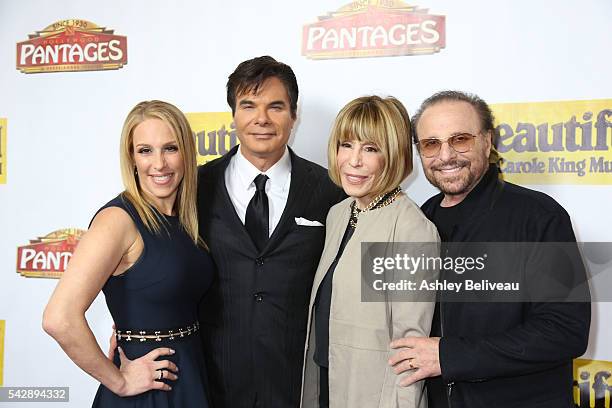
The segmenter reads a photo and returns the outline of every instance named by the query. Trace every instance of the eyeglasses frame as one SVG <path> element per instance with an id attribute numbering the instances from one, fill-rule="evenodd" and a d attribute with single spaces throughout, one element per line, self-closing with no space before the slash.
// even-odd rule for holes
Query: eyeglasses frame
<path id="1" fill-rule="evenodd" d="M 420 154 L 427 158 L 433 158 L 439 155 L 443 145 L 446 143 L 457 153 L 466 153 L 472 150 L 475 143 L 472 143 L 469 149 L 463 151 L 459 151 L 454 148 L 453 145 L 448 142 L 449 140 L 458 136 L 468 136 L 472 138 L 471 140 L 474 142 L 476 137 L 482 135 L 482 130 L 475 135 L 468 132 L 460 132 L 452 135 L 444 139 L 432 138 L 427 138 L 420 140 L 418 140 L 415 144 Z M 434 155 L 429 156 L 425 156 L 421 150 L 420 143 L 429 140 L 437 140 L 441 142 L 437 151 Z"/>

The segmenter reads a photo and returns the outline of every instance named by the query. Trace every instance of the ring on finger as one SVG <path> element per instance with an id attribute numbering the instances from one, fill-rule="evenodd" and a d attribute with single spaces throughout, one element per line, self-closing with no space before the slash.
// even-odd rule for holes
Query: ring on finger
<path id="1" fill-rule="evenodd" d="M 413 363 L 413 359 L 409 359 L 408 362 L 409 367 L 410 369 L 414 369 L 415 367 Z"/>
<path id="2" fill-rule="evenodd" d="M 164 370 L 159 370 L 159 375 L 158 380 L 162 380 L 164 377 Z"/>

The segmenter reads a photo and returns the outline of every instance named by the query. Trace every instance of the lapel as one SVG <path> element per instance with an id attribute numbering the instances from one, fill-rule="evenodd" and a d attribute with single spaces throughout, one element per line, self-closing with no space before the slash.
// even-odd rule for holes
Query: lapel
<path id="1" fill-rule="evenodd" d="M 326 241 L 316 273 L 313 282 L 313 287 L 311 294 L 310 307 L 314 304 L 320 284 L 328 272 L 331 265 L 336 258 L 339 249 L 343 238 L 351 215 L 350 206 L 351 200 L 345 200 L 341 205 L 341 209 L 339 209 L 336 217 L 334 217 L 326 227 L 329 232 L 326 231 Z M 344 249 L 345 251 L 351 242 L 360 242 L 355 240 L 355 235 L 359 231 L 355 230 L 351 238 Z"/>
<path id="2" fill-rule="evenodd" d="M 220 218 L 225 224 L 229 226 L 230 230 L 235 232 L 236 236 L 240 242 L 248 243 L 250 252 L 257 252 L 256 247 L 236 211 L 228 193 L 225 181 L 225 172 L 232 158 L 237 152 L 239 145 L 237 145 L 221 158 L 215 167 L 214 172 L 211 178 L 211 182 L 215 184 L 214 191 L 216 194 L 218 201 L 214 209 L 214 215 Z"/>
<path id="3" fill-rule="evenodd" d="M 311 193 L 314 181 L 311 175 L 312 169 L 309 163 L 298 156 L 289 148 L 292 168 L 291 172 L 290 187 L 287 202 L 284 209 L 278 224 L 272 234 L 262 252 L 264 254 L 279 246 L 283 238 L 291 229 L 295 224 L 295 217 L 303 216 L 303 211 L 309 201 L 308 197 Z"/>
<path id="4" fill-rule="evenodd" d="M 298 156 L 289 148 L 292 168 L 288 198 L 280 220 L 263 250 L 259 253 L 244 225 L 237 214 L 229 196 L 225 182 L 225 172 L 233 155 L 237 152 L 238 146 L 236 146 L 216 162 L 211 182 L 215 184 L 214 190 L 217 194 L 218 202 L 215 209 L 214 214 L 220 218 L 238 235 L 241 242 L 248 242 L 249 252 L 264 254 L 269 252 L 281 244 L 283 238 L 291 229 L 295 223 L 294 216 L 301 216 L 308 202 L 308 197 L 311 192 L 314 181 L 311 175 L 312 169 L 309 163 Z"/>

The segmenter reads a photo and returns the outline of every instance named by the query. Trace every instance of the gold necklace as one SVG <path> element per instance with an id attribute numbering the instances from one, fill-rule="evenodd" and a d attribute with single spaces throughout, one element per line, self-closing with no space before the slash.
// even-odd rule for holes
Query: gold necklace
<path id="1" fill-rule="evenodd" d="M 356 228 L 356 225 L 358 221 L 359 214 L 365 212 L 369 211 L 373 209 L 386 207 L 394 201 L 398 197 L 401 192 L 401 187 L 399 186 L 389 192 L 381 194 L 377 196 L 362 210 L 358 208 L 355 201 L 352 202 L 351 216 L 349 220 L 349 223 L 352 228 Z"/>

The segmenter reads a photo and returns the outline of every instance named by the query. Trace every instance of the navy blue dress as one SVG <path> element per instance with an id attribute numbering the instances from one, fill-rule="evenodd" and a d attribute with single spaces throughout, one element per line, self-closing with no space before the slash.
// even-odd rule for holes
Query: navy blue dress
<path id="1" fill-rule="evenodd" d="M 173 361 L 179 367 L 178 380 L 166 382 L 172 386 L 172 391 L 151 390 L 139 395 L 128 397 L 119 397 L 101 384 L 93 402 L 93 407 L 204 407 L 208 407 L 206 372 L 199 330 L 180 336 L 176 329 L 185 329 L 197 322 L 197 305 L 212 282 L 214 271 L 213 261 L 207 251 L 196 246 L 181 226 L 178 217 L 162 215 L 166 228 L 162 226 L 160 234 L 153 234 L 146 228 L 131 203 L 120 195 L 101 208 L 118 207 L 126 211 L 132 218 L 144 242 L 144 248 L 141 256 L 133 266 L 119 276 L 111 276 L 102 289 L 117 329 L 123 332 L 130 330 L 134 333 L 142 330 L 149 334 L 159 331 L 166 334 L 171 330 L 177 334 L 174 339 L 163 338 L 159 341 L 149 339 L 142 341 L 133 338 L 128 341 L 125 336 L 118 342 L 129 359 L 136 359 L 159 347 L 171 347 L 176 354 L 159 357 Z M 115 366 L 121 365 L 116 351 L 114 360 Z"/>

